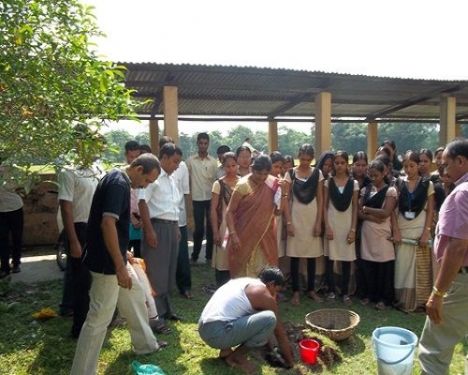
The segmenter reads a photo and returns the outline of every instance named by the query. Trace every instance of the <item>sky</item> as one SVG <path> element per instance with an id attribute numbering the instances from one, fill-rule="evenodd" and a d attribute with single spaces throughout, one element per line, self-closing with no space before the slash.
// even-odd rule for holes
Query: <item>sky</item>
<path id="1" fill-rule="evenodd" d="M 81 0 L 94 6 L 98 25 L 107 36 L 96 41 L 98 52 L 113 61 L 206 64 L 267 67 L 371 75 L 393 77 L 447 79 L 468 79 L 466 39 L 466 16 L 468 12 L 468 1 L 401 0 L 383 1 L 292 0 L 288 1 L 266 0 L 238 0 L 234 1 L 216 0 Z M 267 125 L 257 123 L 253 126 L 266 129 Z M 211 126 L 219 128 L 219 124 L 204 124 L 207 128 Z"/>

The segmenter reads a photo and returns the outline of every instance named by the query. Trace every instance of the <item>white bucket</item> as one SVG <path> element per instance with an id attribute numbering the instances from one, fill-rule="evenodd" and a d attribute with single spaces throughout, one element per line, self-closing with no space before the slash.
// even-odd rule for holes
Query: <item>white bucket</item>
<path id="1" fill-rule="evenodd" d="M 372 336 L 374 351 L 377 361 L 379 375 L 411 375 L 412 373 L 415 349 L 418 342 L 418 338 L 412 331 L 398 327 L 381 327 L 374 330 Z"/>

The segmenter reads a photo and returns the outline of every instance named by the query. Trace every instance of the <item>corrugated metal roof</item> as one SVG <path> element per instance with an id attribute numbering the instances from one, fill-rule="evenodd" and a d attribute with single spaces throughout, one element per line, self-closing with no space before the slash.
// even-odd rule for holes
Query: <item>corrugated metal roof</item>
<path id="1" fill-rule="evenodd" d="M 440 94 L 449 93 L 457 97 L 457 117 L 459 121 L 468 120 L 468 81 L 396 78 L 310 71 L 266 68 L 207 65 L 136 63 L 118 63 L 127 67 L 126 80 L 127 87 L 136 90 L 136 95 L 140 100 L 152 99 L 153 103 L 146 104 L 138 111 L 141 116 L 162 116 L 162 93 L 164 85 L 178 86 L 179 116 L 261 116 L 273 119 L 279 116 L 288 118 L 305 117 L 314 117 L 314 98 L 319 93 L 325 91 L 332 93 L 332 117 L 336 118 L 351 117 L 381 120 L 393 120 L 410 118 L 425 121 L 437 121 L 439 117 Z"/>

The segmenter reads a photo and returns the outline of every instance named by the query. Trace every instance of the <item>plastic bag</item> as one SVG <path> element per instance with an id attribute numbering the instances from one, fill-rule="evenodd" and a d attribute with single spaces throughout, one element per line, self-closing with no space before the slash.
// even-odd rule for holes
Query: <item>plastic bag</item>
<path id="1" fill-rule="evenodd" d="M 133 361 L 131 365 L 135 374 L 138 375 L 165 375 L 164 371 L 158 366 L 151 364 L 143 364 L 135 360 L 136 361 Z"/>

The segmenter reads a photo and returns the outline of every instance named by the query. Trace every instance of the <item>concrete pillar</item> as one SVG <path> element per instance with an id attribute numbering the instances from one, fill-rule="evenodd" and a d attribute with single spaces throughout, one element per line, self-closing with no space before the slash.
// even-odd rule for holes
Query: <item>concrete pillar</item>
<path id="1" fill-rule="evenodd" d="M 320 92 L 315 98 L 315 153 L 318 158 L 322 152 L 331 149 L 331 93 L 327 92 Z"/>
<path id="2" fill-rule="evenodd" d="M 152 150 L 153 154 L 157 156 L 159 153 L 159 127 L 158 120 L 154 119 L 150 119 L 149 122 L 149 128 L 150 146 Z"/>
<path id="3" fill-rule="evenodd" d="M 275 121 L 271 121 L 269 122 L 268 135 L 268 148 L 270 153 L 274 151 L 278 151 L 279 150 L 278 143 L 278 129 L 277 122 Z"/>
<path id="4" fill-rule="evenodd" d="M 442 95 L 440 101 L 440 120 L 439 143 L 440 146 L 444 146 L 455 138 L 456 138 L 456 97 L 446 95 Z"/>
<path id="5" fill-rule="evenodd" d="M 375 154 L 377 150 L 378 144 L 378 123 L 374 121 L 368 123 L 367 140 L 367 153 L 369 160 L 373 160 Z"/>
<path id="6" fill-rule="evenodd" d="M 455 137 L 457 138 L 462 136 L 462 125 L 460 123 L 456 123 L 455 128 Z"/>
<path id="7" fill-rule="evenodd" d="M 179 144 L 178 119 L 178 88 L 175 86 L 164 86 L 163 91 L 163 101 L 164 123 L 164 135 L 170 136 L 177 145 Z"/>

